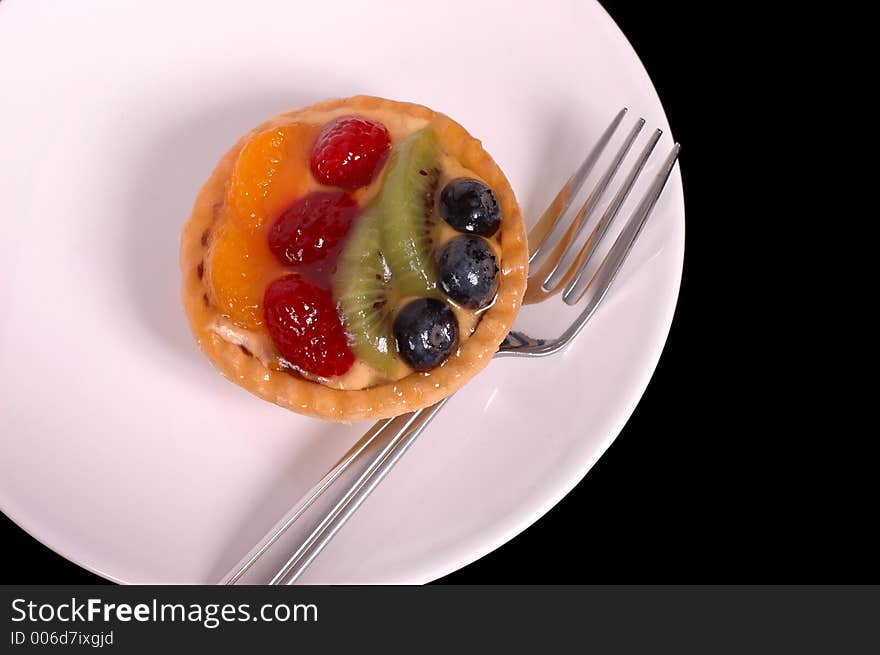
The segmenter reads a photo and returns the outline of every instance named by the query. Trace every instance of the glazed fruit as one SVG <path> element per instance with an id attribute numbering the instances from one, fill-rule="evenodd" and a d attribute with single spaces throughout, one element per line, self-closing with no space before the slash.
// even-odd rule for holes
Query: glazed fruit
<path id="1" fill-rule="evenodd" d="M 204 270 L 205 276 L 210 282 L 213 298 L 220 310 L 236 324 L 249 329 L 258 329 L 263 323 L 262 301 L 266 284 L 277 276 L 277 263 L 265 239 L 255 239 L 250 228 L 231 219 L 218 230 L 209 254 L 208 263 Z"/>
<path id="2" fill-rule="evenodd" d="M 336 120 L 324 127 L 317 139 L 311 155 L 311 171 L 315 178 L 322 183 L 351 191 L 370 183 L 387 158 L 390 147 L 390 136 L 384 125 L 379 122 L 360 117 L 345 117 Z"/>
<path id="3" fill-rule="evenodd" d="M 525 230 L 512 190 L 490 155 L 456 121 L 419 105 L 363 96 L 330 101 L 278 114 L 244 135 L 223 157 L 199 193 L 191 217 L 180 238 L 184 304 L 197 344 L 229 380 L 282 407 L 315 417 L 346 422 L 391 417 L 431 405 L 453 393 L 487 365 L 509 331 L 524 296 L 528 258 Z M 483 202 L 480 212 L 467 208 L 472 196 Z M 452 180 L 442 210 L 439 195 Z"/>
<path id="4" fill-rule="evenodd" d="M 450 181 L 441 192 L 438 208 L 439 215 L 451 226 L 459 232 L 470 233 L 490 238 L 498 231 L 502 219 L 499 203 L 493 191 L 483 183 L 475 179 L 467 178 L 461 178 Z"/>
<path id="5" fill-rule="evenodd" d="M 333 295 L 339 305 L 351 346 L 357 356 L 375 369 L 388 373 L 394 368 L 397 354 L 390 319 L 391 305 L 389 301 L 391 277 L 379 248 L 380 239 L 379 214 L 366 212 L 359 220 L 338 259 L 337 270 L 333 277 Z"/>
<path id="6" fill-rule="evenodd" d="M 339 192 L 313 192 L 295 201 L 293 205 L 280 215 L 271 228 L 269 234 L 269 247 L 280 262 L 291 265 L 312 263 L 322 260 L 329 252 L 333 252 L 347 234 L 358 212 L 357 202 L 347 193 Z"/>
<path id="7" fill-rule="evenodd" d="M 286 362 L 312 375 L 327 378 L 344 374 L 350 369 L 355 360 L 354 354 L 348 346 L 345 334 L 330 293 L 294 274 L 289 274 L 272 282 L 266 290 L 263 304 L 266 324 L 273 343 Z"/>
<path id="8" fill-rule="evenodd" d="M 254 137 L 242 150 L 236 162 L 227 191 L 227 203 L 238 220 L 253 228 L 259 227 L 266 220 L 268 211 L 267 200 L 275 185 L 282 165 L 286 159 L 288 143 L 296 132 L 295 126 L 287 126 L 262 132 Z"/>
<path id="9" fill-rule="evenodd" d="M 433 200 L 438 178 L 439 152 L 435 131 L 430 126 L 412 134 L 396 147 L 390 159 L 383 187 L 376 201 L 376 209 L 381 216 L 381 247 L 393 277 L 395 287 L 402 297 L 429 295 L 438 287 L 434 262 L 429 253 L 429 217 L 433 209 Z"/>
<path id="10" fill-rule="evenodd" d="M 446 303 L 434 298 L 421 298 L 413 300 L 404 306 L 397 316 L 394 323 L 394 331 L 400 356 L 416 371 L 427 371 L 440 365 L 446 360 L 457 346 L 459 338 L 456 316 Z"/>
<path id="11" fill-rule="evenodd" d="M 445 293 L 459 304 L 470 309 L 479 309 L 488 306 L 495 297 L 498 284 L 498 268 L 495 255 L 490 245 L 480 237 L 469 235 L 462 235 L 451 240 L 440 249 L 437 260 L 440 273 L 441 285 Z"/>
<path id="12" fill-rule="evenodd" d="M 208 295 L 224 315 L 237 325 L 252 330 L 260 329 L 263 324 L 262 302 L 267 284 L 284 273 L 270 249 L 265 231 L 269 226 L 269 216 L 306 193 L 311 177 L 307 167 L 297 163 L 307 159 L 312 141 L 319 131 L 308 124 L 294 123 L 259 130 L 245 143 L 232 161 L 228 181 L 210 199 L 208 210 L 214 224 L 211 229 L 204 228 L 195 238 L 205 251 L 202 256 L 201 268 Z"/>

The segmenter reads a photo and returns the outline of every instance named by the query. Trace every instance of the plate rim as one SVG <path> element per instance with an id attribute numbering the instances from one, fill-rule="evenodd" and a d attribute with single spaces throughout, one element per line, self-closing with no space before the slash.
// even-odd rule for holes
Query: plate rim
<path id="1" fill-rule="evenodd" d="M 673 213 L 681 225 L 679 243 L 675 244 L 678 254 L 675 264 L 674 286 L 660 326 L 657 331 L 659 346 L 647 354 L 650 363 L 644 367 L 637 393 L 633 393 L 629 405 L 617 415 L 615 426 L 563 483 L 553 485 L 554 492 L 550 494 L 532 511 L 518 520 L 508 522 L 494 532 L 490 533 L 464 556 L 456 556 L 445 559 L 439 556 L 424 567 L 424 576 L 402 584 L 425 584 L 455 572 L 493 552 L 530 527 L 554 507 L 580 483 L 619 435 L 642 399 L 655 372 L 667 343 L 678 305 L 683 275 L 686 243 L 686 210 L 683 181 L 679 162 L 677 162 L 669 178 L 668 188 L 675 188 Z M 71 554 L 65 545 L 53 545 L 36 534 L 28 526 L 26 520 L 11 510 L 7 501 L 0 496 L 0 510 L 16 527 L 51 551 L 83 569 L 108 581 L 119 584 L 137 584 L 119 578 L 94 566 L 77 555 Z M 604 6 L 597 0 L 591 0 L 608 25 L 629 49 L 643 72 L 652 93 L 657 100 L 665 122 L 669 124 L 663 101 L 638 52 L 629 39 Z"/>

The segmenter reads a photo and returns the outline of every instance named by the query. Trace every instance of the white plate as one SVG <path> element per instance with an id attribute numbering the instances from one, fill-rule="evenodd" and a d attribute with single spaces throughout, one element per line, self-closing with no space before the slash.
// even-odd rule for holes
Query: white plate
<path id="1" fill-rule="evenodd" d="M 343 426 L 301 417 L 259 400 L 221 378 L 192 343 L 179 301 L 178 234 L 198 190 L 219 157 L 242 133 L 274 113 L 331 97 L 367 93 L 426 104 L 449 114 L 479 137 L 507 173 L 528 217 L 537 216 L 616 110 L 624 104 L 666 130 L 662 150 L 672 144 L 662 106 L 635 52 L 596 2 L 444 1 L 341 2 L 231 1 L 7 0 L 0 5 L 0 175 L 3 270 L 0 288 L 0 509 L 58 553 L 109 579 L 130 583 L 211 582 L 218 579 L 365 429 L 366 424 Z M 677 170 L 612 293 L 576 344 L 561 356 L 536 362 L 499 360 L 460 393 L 302 579 L 312 583 L 422 583 L 451 572 L 496 548 L 539 518 L 580 480 L 623 427 L 648 383 L 668 333 L 680 282 L 684 237 L 683 191 Z M 544 307 L 526 316 L 524 325 L 542 324 L 549 333 L 570 315 Z"/>

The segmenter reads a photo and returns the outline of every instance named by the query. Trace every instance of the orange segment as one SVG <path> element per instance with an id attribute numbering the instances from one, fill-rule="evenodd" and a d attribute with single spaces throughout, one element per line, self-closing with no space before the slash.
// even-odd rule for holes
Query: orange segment
<path id="1" fill-rule="evenodd" d="M 263 323 L 262 301 L 265 289 L 271 281 L 283 272 L 269 249 L 267 239 L 256 237 L 251 230 L 233 221 L 227 221 L 218 233 L 208 258 L 208 275 L 214 294 L 214 299 L 221 312 L 243 327 L 253 329 L 259 328 Z"/>
<path id="2" fill-rule="evenodd" d="M 236 218 L 244 221 L 252 227 L 260 227 L 265 221 L 268 215 L 267 202 L 277 178 L 287 158 L 288 145 L 296 126 L 292 125 L 268 130 L 258 134 L 244 146 L 235 164 L 227 191 L 227 204 Z"/>
<path id="3" fill-rule="evenodd" d="M 226 193 L 226 212 L 207 258 L 207 271 L 215 301 L 222 312 L 244 328 L 256 329 L 263 325 L 262 301 L 266 286 L 286 272 L 284 268 L 275 258 L 268 247 L 268 229 L 276 216 L 307 191 L 311 183 L 308 156 L 320 127 L 298 122 L 257 133 L 242 149 L 234 165 Z"/>

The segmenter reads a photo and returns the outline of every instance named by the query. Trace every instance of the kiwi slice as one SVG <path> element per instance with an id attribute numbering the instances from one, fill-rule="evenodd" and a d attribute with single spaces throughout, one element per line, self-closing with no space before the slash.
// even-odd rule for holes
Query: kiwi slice
<path id="1" fill-rule="evenodd" d="M 380 215 L 377 210 L 378 206 L 375 202 L 369 206 L 357 220 L 338 259 L 337 268 L 332 280 L 332 290 L 339 307 L 351 346 L 357 357 L 372 367 L 386 374 L 390 374 L 397 363 L 397 352 L 390 314 L 391 275 L 380 249 Z"/>
<path id="2" fill-rule="evenodd" d="M 413 296 L 422 297 L 439 295 L 436 265 L 432 256 L 430 232 L 433 222 L 434 194 L 438 185 L 440 157 L 437 139 L 433 128 L 429 126 L 410 135 L 394 149 L 386 166 L 383 187 L 357 220 L 339 257 L 332 282 L 332 289 L 356 356 L 372 367 L 390 376 L 398 363 L 398 352 L 393 330 L 392 312 L 398 300 Z"/>
<path id="3" fill-rule="evenodd" d="M 434 127 L 428 126 L 410 135 L 395 148 L 388 162 L 383 186 L 375 201 L 377 211 L 381 214 L 380 229 L 380 248 L 391 271 L 394 286 L 400 297 L 437 295 L 438 280 L 435 263 L 430 254 L 430 231 L 436 189 L 439 177 L 440 152 Z"/>

